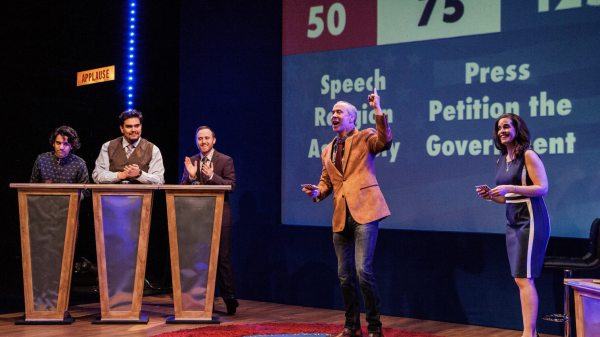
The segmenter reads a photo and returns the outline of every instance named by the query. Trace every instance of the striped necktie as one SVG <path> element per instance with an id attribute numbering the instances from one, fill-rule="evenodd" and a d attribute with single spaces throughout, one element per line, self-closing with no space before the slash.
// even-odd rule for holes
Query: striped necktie
<path id="1" fill-rule="evenodd" d="M 130 145 L 126 146 L 126 155 L 129 160 L 129 158 L 130 156 L 133 151 L 134 147 L 134 145 L 132 144 L 128 144 Z"/>
<path id="2" fill-rule="evenodd" d="M 201 171 L 205 164 L 208 162 L 208 158 L 206 157 L 202 157 L 201 161 L 200 170 Z M 203 173 L 201 172 L 200 172 L 196 175 L 199 175 L 201 178 L 202 184 L 206 184 L 206 179 Z"/>

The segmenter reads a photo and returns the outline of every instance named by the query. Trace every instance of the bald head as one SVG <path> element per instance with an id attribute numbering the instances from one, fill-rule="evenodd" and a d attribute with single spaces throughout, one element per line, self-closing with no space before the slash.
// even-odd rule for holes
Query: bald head
<path id="1" fill-rule="evenodd" d="M 334 105 L 343 105 L 346 109 L 347 113 L 352 116 L 354 116 L 353 124 L 356 124 L 357 115 L 357 111 L 356 107 L 348 102 L 344 101 L 339 101 Z"/>

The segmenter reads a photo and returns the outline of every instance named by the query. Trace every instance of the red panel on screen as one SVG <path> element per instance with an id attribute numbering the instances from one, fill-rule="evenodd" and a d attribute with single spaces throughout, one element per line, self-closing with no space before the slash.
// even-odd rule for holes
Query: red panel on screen
<path id="1" fill-rule="evenodd" d="M 377 0 L 371 0 L 283 0 L 283 55 L 306 53 L 371 46 L 377 45 Z"/>

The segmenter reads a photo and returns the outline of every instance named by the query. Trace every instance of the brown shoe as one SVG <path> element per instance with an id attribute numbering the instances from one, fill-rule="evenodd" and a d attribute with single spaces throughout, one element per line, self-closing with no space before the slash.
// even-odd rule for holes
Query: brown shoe
<path id="1" fill-rule="evenodd" d="M 361 329 L 353 330 L 346 328 L 344 328 L 341 333 L 332 335 L 328 335 L 328 337 L 362 337 L 362 331 Z"/>
<path id="2" fill-rule="evenodd" d="M 383 333 L 381 332 L 377 333 L 368 333 L 368 337 L 384 337 Z"/>

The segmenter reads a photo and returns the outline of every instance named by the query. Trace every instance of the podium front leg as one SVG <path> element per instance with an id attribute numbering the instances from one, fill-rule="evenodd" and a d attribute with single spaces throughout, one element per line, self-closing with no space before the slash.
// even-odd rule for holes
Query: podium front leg
<path id="1" fill-rule="evenodd" d="M 101 305 L 101 316 L 92 323 L 97 324 L 144 324 L 148 323 L 148 318 L 141 316 L 141 308 L 143 293 L 146 262 L 152 204 L 152 191 L 133 192 L 129 191 L 101 191 L 95 190 L 93 195 L 100 295 Z"/>

